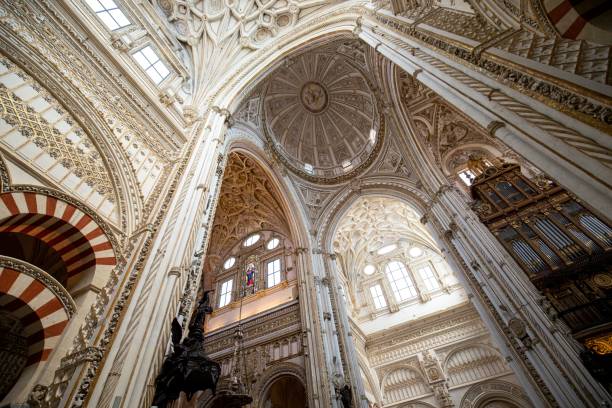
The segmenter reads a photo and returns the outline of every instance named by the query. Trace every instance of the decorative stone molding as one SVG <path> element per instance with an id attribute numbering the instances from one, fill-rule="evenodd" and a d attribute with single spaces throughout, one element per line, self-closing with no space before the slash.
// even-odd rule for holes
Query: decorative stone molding
<path id="1" fill-rule="evenodd" d="M 320 87 L 321 101 L 325 100 L 340 107 L 346 104 L 351 108 L 344 108 L 344 113 L 360 120 L 367 114 L 372 123 L 361 126 L 355 136 L 360 142 L 361 151 L 353 157 L 349 158 L 347 167 L 340 163 L 331 162 L 320 168 L 303 157 L 298 158 L 289 156 L 287 143 L 280 143 L 276 134 L 269 128 L 268 123 L 277 122 L 283 118 L 271 117 L 272 109 L 267 101 L 274 96 L 274 92 L 278 86 L 275 82 L 275 76 L 272 74 L 260 98 L 261 129 L 274 159 L 282 164 L 303 180 L 321 185 L 331 185 L 345 182 L 360 174 L 374 162 L 380 151 L 387 133 L 383 102 L 375 91 L 377 87 L 371 78 L 373 74 L 364 69 L 368 66 L 359 62 L 364 60 L 361 42 L 338 41 L 323 45 L 317 50 L 307 50 L 292 59 L 299 67 L 306 61 L 317 61 L 315 55 L 328 55 L 327 60 L 332 62 L 339 74 L 347 74 L 339 68 L 344 64 L 353 71 L 343 79 L 347 85 L 353 88 L 356 96 L 366 92 L 370 95 L 360 106 L 354 105 L 356 101 L 345 102 L 351 97 L 342 87 L 328 97 L 324 85 L 310 84 Z M 358 74 L 367 89 L 356 88 L 350 77 Z M 312 117 L 328 119 L 323 123 L 329 123 L 335 116 L 328 116 L 326 111 L 312 113 Z M 373 144 L 368 140 L 368 131 L 362 131 L 362 127 L 376 129 L 376 138 Z M 321 152 L 321 156 L 335 157 L 340 151 L 334 152 L 334 156 L 327 151 Z M 356 129 L 354 124 L 342 133 L 348 133 Z M 348 135 L 338 134 L 337 138 L 342 141 Z M 312 171 L 306 171 L 305 164 L 313 166 Z M 343 144 L 335 150 L 349 148 Z M 332 131 L 335 127 L 331 124 L 327 131 Z M 314 54 L 307 59 L 308 52 Z M 332 78 L 335 83 L 341 79 Z M 359 115 L 354 111 L 364 111 Z M 283 71 L 289 68 L 278 68 Z M 330 68 L 328 72 L 336 72 Z M 311 124 L 308 119 L 305 124 Z M 319 129 L 319 133 L 324 131 Z"/>
<path id="2" fill-rule="evenodd" d="M 296 364 L 288 362 L 281 362 L 283 363 L 276 364 L 265 370 L 252 390 L 252 394 L 254 398 L 252 406 L 259 408 L 263 402 L 265 395 L 269 388 L 275 380 L 283 376 L 291 376 L 298 379 L 305 389 L 307 389 L 306 377 L 304 368 Z"/>
<path id="3" fill-rule="evenodd" d="M 323 0 L 309 1 L 296 0 L 290 3 L 279 1 L 272 1 L 265 3 L 252 3 L 244 10 L 242 4 L 230 2 L 222 2 L 203 5 L 204 1 L 194 1 L 189 3 L 155 0 L 156 5 L 166 16 L 169 22 L 174 25 L 175 33 L 179 40 L 193 46 L 201 42 L 203 37 L 207 37 L 216 46 L 222 46 L 226 43 L 235 41 L 243 48 L 254 50 L 260 48 L 280 33 L 297 24 L 301 13 L 318 8 L 324 4 Z"/>
<path id="4" fill-rule="evenodd" d="M 3 192 L 8 191 L 11 183 L 10 176 L 2 155 L 1 153 L 0 155 L 0 192 Z"/>
<path id="5" fill-rule="evenodd" d="M 268 313 L 265 313 L 242 323 L 242 327 L 244 335 L 244 343 L 247 344 L 254 342 L 258 339 L 271 334 L 295 327 L 299 328 L 300 324 L 300 320 L 299 305 L 296 303 Z M 231 349 L 234 343 L 232 334 L 235 327 L 231 326 L 207 335 L 205 339 L 205 348 L 209 354 L 213 356 L 217 353 L 231 353 Z"/>
<path id="6" fill-rule="evenodd" d="M 487 130 L 492 137 L 494 137 L 495 136 L 495 132 L 500 128 L 505 126 L 505 123 L 498 121 L 493 121 L 487 126 Z"/>
<path id="7" fill-rule="evenodd" d="M 612 125 L 612 110 L 596 100 L 577 94 L 573 89 L 573 85 L 568 84 L 564 87 L 557 85 L 557 81 L 551 81 L 547 78 L 533 76 L 533 72 L 527 72 L 506 64 L 502 59 L 485 56 L 476 57 L 468 47 L 454 42 L 450 42 L 440 37 L 431 35 L 425 31 L 413 30 L 404 22 L 382 14 L 376 13 L 374 19 L 378 22 L 413 39 L 438 49 L 447 55 L 471 67 L 475 66 L 484 73 L 520 91 L 542 100 L 549 105 L 561 110 L 567 114 L 609 133 Z"/>
<path id="8" fill-rule="evenodd" d="M 95 346 L 102 353 L 106 353 L 107 349 L 112 345 L 116 331 L 119 327 L 120 322 L 127 307 L 130 296 L 135 288 L 145 264 L 149 256 L 158 229 L 165 217 L 178 184 L 187 165 L 188 158 L 182 158 L 179 163 L 175 175 L 170 184 L 159 211 L 155 215 L 152 222 L 152 232 L 147 234 L 143 239 L 140 251 L 132 255 L 135 261 L 127 276 L 123 280 L 121 288 L 117 288 L 118 277 L 125 272 L 126 262 L 118 263 L 117 271 L 105 286 L 106 291 L 100 293 L 96 307 L 91 309 L 87 317 L 92 319 L 81 328 L 82 335 L 75 337 L 75 349 L 78 350 L 90 344 L 95 329 L 102 330 Z M 87 405 L 91 384 L 97 376 L 101 361 L 92 360 L 87 369 L 78 380 L 79 384 L 73 397 L 71 403 L 78 406 Z M 105 313 L 109 316 L 102 327 L 97 326 Z M 108 309 L 109 300 L 109 293 L 114 297 L 113 309 Z M 54 384 L 58 390 L 58 395 L 62 393 L 61 384 Z M 196 139 L 193 139 L 188 150 L 193 150 Z M 127 249 L 132 250 L 132 245 Z"/>

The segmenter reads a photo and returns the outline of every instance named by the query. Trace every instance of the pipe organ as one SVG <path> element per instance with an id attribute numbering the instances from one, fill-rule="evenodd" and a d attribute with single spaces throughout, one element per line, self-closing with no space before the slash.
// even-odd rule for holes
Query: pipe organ
<path id="1" fill-rule="evenodd" d="M 555 182 L 541 176 L 530 179 L 523 175 L 518 164 L 503 163 L 497 166 L 489 166 L 474 179 L 470 189 L 474 200 L 473 207 L 480 219 L 497 238 L 521 267 L 532 282 L 554 308 L 553 319 L 560 318 L 566 323 L 575 339 L 582 343 L 586 349 L 583 358 L 595 376 L 605 383 L 611 378 L 612 346 L 612 229 L 607 221 Z"/>

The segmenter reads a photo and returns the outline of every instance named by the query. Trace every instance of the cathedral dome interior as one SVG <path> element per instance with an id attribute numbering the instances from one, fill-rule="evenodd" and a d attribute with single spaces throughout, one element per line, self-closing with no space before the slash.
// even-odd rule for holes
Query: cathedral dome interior
<path id="1" fill-rule="evenodd" d="M 341 41 L 309 51 L 285 60 L 282 65 L 269 75 L 263 99 L 264 129 L 273 149 L 290 169 L 308 179 L 330 182 L 348 174 L 354 175 L 369 163 L 371 156 L 379 143 L 381 120 L 372 86 L 359 65 L 361 55 L 352 55 L 351 41 Z"/>
<path id="2" fill-rule="evenodd" d="M 610 0 L 0 0 L 0 408 L 459 408 L 612 407 L 612 26 Z"/>

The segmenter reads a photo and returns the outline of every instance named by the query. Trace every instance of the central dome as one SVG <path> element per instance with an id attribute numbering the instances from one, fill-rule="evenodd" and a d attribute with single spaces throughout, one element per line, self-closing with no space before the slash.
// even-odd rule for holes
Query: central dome
<path id="1" fill-rule="evenodd" d="M 378 144 L 380 121 L 377 114 L 376 101 L 366 78 L 353 60 L 329 47 L 324 50 L 311 51 L 288 60 L 271 74 L 263 100 L 265 120 L 264 128 L 268 139 L 278 157 L 293 171 L 308 179 L 315 181 L 334 182 L 349 174 L 353 174 L 364 167 Z"/>

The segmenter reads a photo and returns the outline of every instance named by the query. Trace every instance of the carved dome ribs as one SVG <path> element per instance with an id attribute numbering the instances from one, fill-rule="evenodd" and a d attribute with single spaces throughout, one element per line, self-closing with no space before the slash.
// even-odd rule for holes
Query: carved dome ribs
<path id="1" fill-rule="evenodd" d="M 377 103 L 366 76 L 357 66 L 355 62 L 337 52 L 337 46 L 327 46 L 289 59 L 269 76 L 265 85 L 264 97 L 261 102 L 266 137 L 274 152 L 292 171 L 312 181 L 333 182 L 362 170 L 371 160 L 373 152 L 379 148 L 380 139 L 379 128 L 383 120 L 377 109 Z"/>

